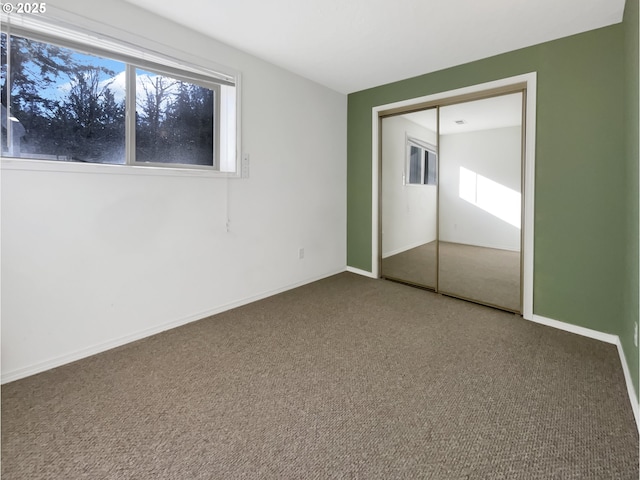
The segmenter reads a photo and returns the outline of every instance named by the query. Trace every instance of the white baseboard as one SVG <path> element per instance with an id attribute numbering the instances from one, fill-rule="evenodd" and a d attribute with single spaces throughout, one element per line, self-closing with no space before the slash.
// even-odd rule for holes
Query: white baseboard
<path id="1" fill-rule="evenodd" d="M 590 338 L 602 341 L 611 344 L 616 345 L 620 359 L 623 371 L 628 394 L 638 430 L 640 433 L 640 411 L 639 400 L 636 394 L 634 386 L 620 339 L 618 335 L 609 334 L 563 322 L 551 319 L 538 315 L 534 314 L 531 319 L 526 319 L 534 322 Z"/>
<path id="2" fill-rule="evenodd" d="M 374 273 L 370 272 L 353 267 L 347 266 L 345 270 L 345 271 L 364 276 L 371 278 L 377 279 L 378 277 L 373 274 Z"/>
<path id="3" fill-rule="evenodd" d="M 569 332 L 608 343 L 615 344 L 620 341 L 617 335 L 607 334 L 602 332 L 555 320 L 545 317 L 539 315 L 533 314 L 531 319 L 528 320 Z"/>
<path id="4" fill-rule="evenodd" d="M 177 320 L 162 324 L 102 343 L 85 348 L 32 365 L 3 373 L 1 377 L 0 383 L 3 384 L 17 380 L 55 368 L 138 340 L 209 317 L 216 314 L 254 302 L 334 275 L 345 271 L 344 267 L 340 269 L 301 281 L 232 302 L 209 310 L 191 315 Z"/>
<path id="5" fill-rule="evenodd" d="M 618 351 L 624 374 L 627 387 L 628 394 L 638 429 L 640 434 L 640 407 L 638 398 L 636 394 L 634 386 L 620 339 L 616 336 L 617 339 L 616 344 Z"/>

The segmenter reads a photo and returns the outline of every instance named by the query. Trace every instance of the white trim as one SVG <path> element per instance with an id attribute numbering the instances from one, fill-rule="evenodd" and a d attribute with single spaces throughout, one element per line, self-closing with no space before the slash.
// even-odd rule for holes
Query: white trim
<path id="1" fill-rule="evenodd" d="M 532 322 L 548 326 L 586 337 L 598 340 L 611 344 L 615 344 L 619 341 L 617 335 L 609 334 L 583 327 L 560 321 L 534 314 L 531 319 L 526 319 Z"/>
<path id="2" fill-rule="evenodd" d="M 353 273 L 359 275 L 371 278 L 377 279 L 378 277 L 372 273 L 364 270 L 353 267 L 347 266 L 345 270 L 345 271 Z"/>
<path id="3" fill-rule="evenodd" d="M 412 143 L 421 148 L 425 150 L 431 151 L 433 153 L 437 153 L 437 146 L 433 145 L 430 143 L 417 138 L 418 137 L 411 136 L 405 131 L 406 144 Z"/>
<path id="4" fill-rule="evenodd" d="M 616 344 L 622 366 L 627 388 L 629 399 L 631 403 L 633 413 L 635 418 L 639 434 L 640 432 L 640 407 L 630 373 L 620 338 L 616 336 Z"/>
<path id="5" fill-rule="evenodd" d="M 529 73 L 486 83 L 387 104 L 372 107 L 372 228 L 371 239 L 372 249 L 371 256 L 372 274 L 375 278 L 379 278 L 379 241 L 378 237 L 379 227 L 379 210 L 378 206 L 379 188 L 379 168 L 378 164 L 379 154 L 379 139 L 378 122 L 379 112 L 387 110 L 440 100 L 456 96 L 480 92 L 492 89 L 504 87 L 524 82 L 527 86 L 526 107 L 526 121 L 525 132 L 527 141 L 525 150 L 524 193 L 523 197 L 524 207 L 523 230 L 524 239 L 523 262 L 523 317 L 530 320 L 533 316 L 534 236 L 534 207 L 536 118 L 537 78 L 536 71 Z"/>
<path id="6" fill-rule="evenodd" d="M 525 166 L 523 192 L 524 207 L 523 228 L 524 241 L 523 250 L 523 318 L 528 319 L 534 317 L 533 307 L 534 249 L 535 184 L 536 132 L 537 84 L 537 73 L 527 74 L 526 122 L 525 129 L 526 140 L 525 149 Z"/>
<path id="7" fill-rule="evenodd" d="M 634 412 L 636 413 L 636 420 L 638 424 L 639 432 L 640 430 L 640 413 L 636 410 L 640 407 L 639 405 L 640 399 L 637 395 L 630 380 L 627 380 L 628 388 L 631 384 L 630 391 L 630 395 L 632 391 L 634 395 L 633 403 L 635 408 Z M 636 336 L 635 340 L 637 343 L 640 339 L 640 332 L 634 329 Z M 638 265 L 638 271 L 639 273 L 638 280 L 640 284 L 640 256 L 639 254 Z M 638 358 L 638 374 L 640 377 L 640 355 Z M 640 197 L 639 200 L 639 215 L 637 219 L 640 225 Z M 638 250 L 640 253 L 640 235 L 638 241 Z M 638 313 L 640 311 L 640 293 L 639 295 Z M 640 168 L 639 172 L 638 183 L 640 187 Z M 638 20 L 640 24 L 640 10 L 638 13 Z M 639 136 L 639 151 L 640 149 L 640 134 Z M 639 100 L 639 112 L 640 110 L 640 98 Z M 636 349 L 638 344 L 634 342 Z M 640 378 L 638 378 L 639 384 L 640 386 Z M 640 46 L 640 38 L 639 40 L 639 48 Z"/>
<path id="8" fill-rule="evenodd" d="M 640 432 L 640 414 L 638 400 L 621 342 L 618 335 L 609 334 L 598 331 L 555 320 L 539 315 L 533 315 L 530 321 L 547 326 L 604 342 L 615 345 L 617 348 L 624 376 L 628 394 L 638 431 Z"/>
<path id="9" fill-rule="evenodd" d="M 211 169 L 190 168 L 184 165 L 162 166 L 141 166 L 143 165 L 84 163 L 61 161 L 13 158 L 1 157 L 0 162 L 0 170 L 34 171 L 46 172 L 69 173 L 127 175 L 188 177 L 223 178 L 239 178 L 239 172 L 222 172 Z"/>
<path id="10" fill-rule="evenodd" d="M 379 236 L 379 176 L 380 172 L 379 159 L 379 117 L 378 112 L 383 107 L 374 107 L 372 110 L 372 199 L 372 222 L 371 245 L 371 276 L 378 279 L 380 275 L 379 256 L 380 247 Z"/>
<path id="11" fill-rule="evenodd" d="M 1 379 L 1 384 L 7 383 L 55 368 L 141 339 L 196 321 L 206 318 L 219 313 L 251 303 L 325 278 L 344 272 L 344 267 L 325 274 L 304 280 L 242 299 L 202 312 L 190 315 L 186 317 L 105 342 L 86 348 L 26 367 L 3 373 Z"/>

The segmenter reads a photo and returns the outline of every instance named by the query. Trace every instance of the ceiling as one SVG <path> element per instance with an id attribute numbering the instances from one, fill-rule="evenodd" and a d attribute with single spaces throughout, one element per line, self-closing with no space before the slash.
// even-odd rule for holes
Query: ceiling
<path id="1" fill-rule="evenodd" d="M 510 94 L 441 107 L 440 112 L 440 134 L 444 135 L 515 126 L 522 125 L 522 93 Z M 431 109 L 402 115 L 407 119 L 432 131 L 436 132 L 436 116 L 435 109 Z M 465 122 L 460 125 L 460 121 Z"/>
<path id="2" fill-rule="evenodd" d="M 349 93 L 453 66 L 620 22 L 622 21 L 625 0 L 305 0 L 125 0 L 131 3 L 205 34 L 342 93 Z"/>

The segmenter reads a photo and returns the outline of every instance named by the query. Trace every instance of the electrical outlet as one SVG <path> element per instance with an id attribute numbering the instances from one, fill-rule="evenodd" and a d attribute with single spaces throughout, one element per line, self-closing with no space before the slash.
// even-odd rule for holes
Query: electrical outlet
<path id="1" fill-rule="evenodd" d="M 637 348 L 638 346 L 639 339 L 638 322 L 635 322 L 634 333 L 634 343 Z"/>
<path id="2" fill-rule="evenodd" d="M 244 154 L 242 155 L 241 166 L 241 177 L 244 178 L 249 178 L 250 168 L 250 158 L 249 154 Z"/>
<path id="3" fill-rule="evenodd" d="M 299 248 L 298 253 L 299 259 L 304 259 L 304 253 L 305 255 L 304 248 Z"/>

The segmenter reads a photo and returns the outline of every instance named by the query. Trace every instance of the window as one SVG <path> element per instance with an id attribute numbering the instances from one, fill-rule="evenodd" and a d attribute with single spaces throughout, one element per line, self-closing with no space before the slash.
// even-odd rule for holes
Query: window
<path id="1" fill-rule="evenodd" d="M 437 185 L 437 160 L 436 147 L 415 139 L 407 138 L 407 159 L 405 179 L 406 184 L 423 185 Z"/>
<path id="2" fill-rule="evenodd" d="M 237 171 L 237 139 L 236 116 L 237 76 L 201 71 L 193 67 L 181 67 L 174 61 L 140 51 L 140 59 L 124 48 L 111 50 L 58 38 L 2 24 L 3 31 L 12 30 L 1 34 L 2 128 L 2 156 L 17 158 L 86 163 L 196 168 L 232 173 Z"/>
<path id="3" fill-rule="evenodd" d="M 219 139 L 216 138 L 214 125 L 218 117 L 215 106 L 220 95 L 219 88 L 210 88 L 182 81 L 175 78 L 136 68 L 135 72 L 136 86 L 135 111 L 135 163 L 176 163 L 197 165 L 216 166 L 219 155 Z"/>

